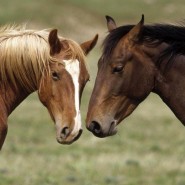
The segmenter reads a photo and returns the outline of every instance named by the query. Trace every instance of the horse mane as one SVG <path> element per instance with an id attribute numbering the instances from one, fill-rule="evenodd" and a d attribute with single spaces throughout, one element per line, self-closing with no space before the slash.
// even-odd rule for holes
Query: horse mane
<path id="1" fill-rule="evenodd" d="M 17 88 L 17 82 L 27 90 L 30 91 L 36 90 L 40 81 L 41 76 L 50 74 L 50 70 L 49 65 L 50 62 L 62 62 L 57 60 L 57 59 L 50 56 L 50 50 L 48 42 L 48 37 L 49 33 L 48 30 L 43 30 L 39 31 L 33 30 L 28 30 L 23 26 L 8 26 L 0 27 L 0 84 L 6 84 L 10 82 Z M 84 55 L 82 50 L 78 44 L 74 41 L 60 37 L 61 41 L 65 43 L 66 47 L 64 52 L 73 59 L 76 58 L 80 61 L 84 61 Z"/>
<path id="2" fill-rule="evenodd" d="M 182 23 L 178 25 L 168 24 L 160 24 L 144 25 L 138 45 L 140 43 L 141 43 L 154 47 L 164 42 L 170 45 L 169 46 L 166 50 L 162 52 L 161 57 L 160 55 L 159 60 L 169 57 L 169 60 L 173 59 L 175 56 L 180 55 L 185 55 L 185 22 L 182 22 Z M 122 26 L 115 29 L 110 32 L 105 39 L 103 43 L 103 55 L 105 58 L 109 58 L 120 39 L 130 31 L 134 26 L 135 25 L 125 25 L 127 26 Z"/>

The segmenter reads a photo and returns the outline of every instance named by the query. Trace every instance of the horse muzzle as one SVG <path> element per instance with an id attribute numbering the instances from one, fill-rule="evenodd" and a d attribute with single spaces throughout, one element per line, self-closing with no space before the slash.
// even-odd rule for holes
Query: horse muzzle
<path id="1" fill-rule="evenodd" d="M 87 129 L 93 133 L 96 137 L 98 137 L 102 138 L 115 135 L 117 132 L 117 127 L 116 129 L 117 123 L 116 125 L 116 120 L 114 120 L 107 124 L 101 124 L 101 122 L 95 121 L 91 121 L 89 125 L 88 123 Z"/>
<path id="2" fill-rule="evenodd" d="M 57 130 L 57 134 L 56 138 L 58 143 L 63 144 L 68 144 L 68 145 L 73 143 L 74 141 L 78 140 L 81 135 L 83 131 L 82 129 L 78 129 L 80 130 L 74 133 L 73 130 L 71 133 L 69 129 L 70 128 L 65 127 L 60 130 Z"/>

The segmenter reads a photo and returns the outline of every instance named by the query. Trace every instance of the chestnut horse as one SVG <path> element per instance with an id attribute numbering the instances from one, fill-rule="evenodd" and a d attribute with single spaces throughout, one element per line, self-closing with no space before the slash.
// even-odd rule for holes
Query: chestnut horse
<path id="1" fill-rule="evenodd" d="M 0 149 L 2 148 L 7 132 L 8 125 L 7 122 L 7 118 L 11 113 L 28 95 L 37 90 L 40 100 L 48 110 L 55 124 L 56 130 L 56 137 L 58 142 L 64 144 L 69 144 L 78 139 L 82 133 L 80 112 L 79 108 L 81 95 L 84 87 L 89 78 L 89 75 L 85 63 L 85 56 L 95 45 L 97 41 L 97 35 L 91 40 L 80 45 L 72 40 L 59 37 L 56 29 L 49 32 L 45 30 L 40 31 L 26 30 L 24 28 L 12 27 L 7 26 L 0 28 Z"/>
<path id="2" fill-rule="evenodd" d="M 122 26 L 117 28 L 114 19 L 108 16 L 106 16 L 109 33 L 103 44 L 103 53 L 98 63 L 98 71 L 95 84 L 90 101 L 86 120 L 87 128 L 95 135 L 99 137 L 104 137 L 114 135 L 117 131 L 116 126 L 125 118 L 130 115 L 141 102 L 152 92 L 158 94 L 167 105 L 174 113 L 179 120 L 185 125 L 185 116 L 184 112 L 185 108 L 185 26 L 182 22 L 182 25 L 160 24 L 144 25 L 144 15 L 141 20 L 137 25 L 130 25 Z"/>

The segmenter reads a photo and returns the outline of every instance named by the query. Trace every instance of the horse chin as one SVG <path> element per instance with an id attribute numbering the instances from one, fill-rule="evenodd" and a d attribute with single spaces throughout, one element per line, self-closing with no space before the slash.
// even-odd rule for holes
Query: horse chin
<path id="1" fill-rule="evenodd" d="M 113 128 L 115 129 L 110 133 L 109 134 L 108 136 L 112 136 L 117 134 L 118 130 L 117 132 L 117 128 Z"/>
<path id="2" fill-rule="evenodd" d="M 114 121 L 111 125 L 109 131 L 108 130 L 108 135 L 106 136 L 112 136 L 116 134 L 117 132 L 117 121 Z"/>

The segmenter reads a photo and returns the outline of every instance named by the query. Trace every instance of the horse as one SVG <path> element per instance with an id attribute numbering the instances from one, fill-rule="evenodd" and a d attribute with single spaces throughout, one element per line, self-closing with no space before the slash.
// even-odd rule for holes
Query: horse
<path id="1" fill-rule="evenodd" d="M 93 39 L 80 44 L 70 39 L 64 38 L 58 35 L 58 29 L 48 30 L 29 30 L 21 26 L 5 26 L 0 28 L 0 148 L 1 150 L 7 134 L 8 128 L 7 118 L 18 105 L 30 94 L 35 91 L 38 91 L 38 96 L 42 104 L 47 108 L 56 127 L 56 138 L 59 143 L 64 144 L 71 144 L 79 138 L 82 132 L 80 110 L 80 103 L 82 92 L 86 83 L 89 79 L 89 74 L 85 62 L 85 57 L 93 48 L 96 44 L 98 38 L 97 34 Z"/>
<path id="2" fill-rule="evenodd" d="M 144 14 L 142 17 L 139 23 L 135 25 L 126 25 L 117 27 L 114 19 L 110 16 L 106 16 L 108 30 L 109 32 L 104 41 L 102 55 L 98 62 L 98 70 L 93 91 L 90 99 L 86 121 L 86 126 L 96 137 L 104 137 L 111 136 L 117 133 L 117 125 L 134 111 L 141 102 L 145 100 L 150 93 L 154 93 L 160 96 L 163 101 L 172 111 L 179 120 L 185 125 L 185 116 L 184 112 L 185 108 L 185 31 L 185 23 L 178 24 L 150 24 L 144 25 Z"/>

